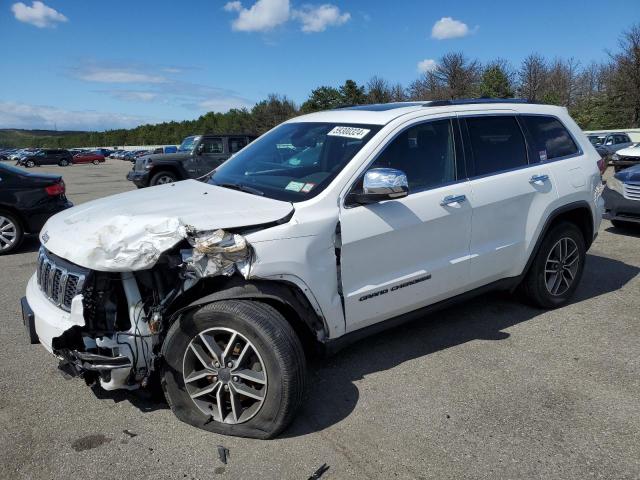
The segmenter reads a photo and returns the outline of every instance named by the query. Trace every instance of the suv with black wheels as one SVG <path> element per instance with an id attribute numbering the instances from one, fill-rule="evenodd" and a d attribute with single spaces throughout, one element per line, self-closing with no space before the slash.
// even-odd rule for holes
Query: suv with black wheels
<path id="1" fill-rule="evenodd" d="M 316 348 L 332 351 L 355 339 L 489 290 L 522 291 L 529 302 L 544 309 L 565 306 L 577 288 L 603 213 L 602 180 L 596 163 L 600 156 L 564 108 L 515 101 L 475 100 L 368 105 L 310 114 L 287 121 L 256 140 L 214 171 L 206 183 L 189 180 L 120 194 L 81 205 L 50 219 L 43 229 L 37 271 L 30 280 L 21 306 L 32 343 L 39 342 L 61 360 L 61 368 L 107 390 L 144 388 L 152 376 L 159 376 L 169 405 L 180 419 L 201 429 L 226 434 L 269 439 L 284 430 L 304 398 L 306 354 Z"/>
<path id="2" fill-rule="evenodd" d="M 144 155 L 136 159 L 132 169 L 127 175 L 127 179 L 131 181 L 139 188 L 175 182 L 180 180 L 200 178 L 213 170 L 252 141 L 255 137 L 247 135 L 198 135 L 186 137 L 181 144 L 176 153 Z"/>
<path id="3" fill-rule="evenodd" d="M 71 164 L 73 158 L 70 152 L 64 149 L 43 149 L 22 158 L 17 162 L 17 165 L 24 166 L 28 168 L 45 165 L 52 165 L 67 166 Z"/>

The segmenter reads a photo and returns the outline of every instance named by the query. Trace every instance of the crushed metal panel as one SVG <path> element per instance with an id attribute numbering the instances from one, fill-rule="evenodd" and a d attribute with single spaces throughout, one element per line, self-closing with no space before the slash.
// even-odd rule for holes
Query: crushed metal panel
<path id="1" fill-rule="evenodd" d="M 192 227 L 186 226 L 186 237 L 189 243 L 194 247 L 191 253 L 187 251 L 185 261 L 188 272 L 193 274 L 197 278 L 201 278 L 219 275 L 232 276 L 237 270 L 247 278 L 252 256 L 252 251 L 250 246 L 242 235 L 228 232 L 221 229 L 205 232 L 199 232 Z"/>

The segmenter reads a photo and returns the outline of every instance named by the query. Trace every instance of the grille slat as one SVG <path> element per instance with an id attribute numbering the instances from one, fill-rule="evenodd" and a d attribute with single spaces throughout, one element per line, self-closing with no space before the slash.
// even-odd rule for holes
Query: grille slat
<path id="1" fill-rule="evenodd" d="M 635 200 L 640 200 L 640 184 L 630 183 L 624 183 L 623 194 L 626 199 Z"/>
<path id="2" fill-rule="evenodd" d="M 48 258 L 45 251 L 41 250 L 38 258 L 37 277 L 37 282 L 41 291 L 46 295 L 49 300 L 57 306 L 67 311 L 70 311 L 72 299 L 78 294 L 81 293 L 85 279 L 85 275 L 80 273 L 68 271 L 67 269 L 57 265 L 52 259 Z"/>

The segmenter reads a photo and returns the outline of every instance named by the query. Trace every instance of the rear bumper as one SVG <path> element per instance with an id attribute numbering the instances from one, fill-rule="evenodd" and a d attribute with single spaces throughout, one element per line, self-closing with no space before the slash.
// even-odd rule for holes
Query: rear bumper
<path id="1" fill-rule="evenodd" d="M 55 214 L 67 209 L 73 207 L 73 203 L 69 201 L 65 198 L 64 200 L 60 200 L 48 202 L 41 205 L 36 208 L 26 211 L 23 210 L 26 230 L 30 233 L 38 233 L 42 228 L 48 219 Z"/>
<path id="2" fill-rule="evenodd" d="M 136 186 L 141 187 L 147 187 L 149 184 L 149 172 L 139 172 L 132 170 L 127 173 L 127 180 L 132 181 Z"/>
<path id="3" fill-rule="evenodd" d="M 606 187 L 603 193 L 603 197 L 605 201 L 605 211 L 602 217 L 609 220 L 615 220 L 640 223 L 640 201 L 627 199 L 618 192 Z"/>

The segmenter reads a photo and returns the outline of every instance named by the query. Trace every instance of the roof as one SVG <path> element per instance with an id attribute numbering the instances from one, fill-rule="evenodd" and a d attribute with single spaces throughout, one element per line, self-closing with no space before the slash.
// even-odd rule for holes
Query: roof
<path id="1" fill-rule="evenodd" d="M 565 111 L 564 107 L 532 103 L 522 99 L 457 99 L 453 100 L 421 101 L 415 102 L 395 102 L 383 104 L 378 104 L 347 106 L 340 108 L 313 113 L 294 118 L 290 122 L 317 122 L 384 125 L 401 116 L 422 111 L 426 114 L 434 114 L 455 111 L 497 110 L 502 109 L 533 113 L 556 113 L 560 110 Z"/>

